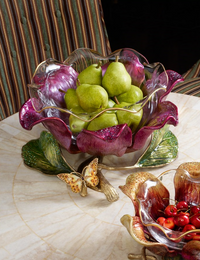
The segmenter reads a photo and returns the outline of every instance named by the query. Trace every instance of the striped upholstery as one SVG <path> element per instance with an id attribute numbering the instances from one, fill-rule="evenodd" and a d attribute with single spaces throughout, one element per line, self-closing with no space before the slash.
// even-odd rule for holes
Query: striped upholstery
<path id="1" fill-rule="evenodd" d="M 185 80 L 182 82 L 178 84 L 173 88 L 173 92 L 186 94 L 190 95 L 199 96 L 200 98 L 200 60 L 198 60 L 196 64 L 194 64 L 192 68 L 187 71 L 183 76 Z"/>
<path id="2" fill-rule="evenodd" d="M 0 120 L 18 111 L 22 105 L 29 97 L 27 89 L 27 85 L 30 81 L 35 69 L 39 63 L 50 57 L 63 62 L 74 49 L 82 47 L 87 47 L 95 50 L 104 55 L 108 55 L 111 51 L 104 20 L 101 0 L 0 0 Z"/>

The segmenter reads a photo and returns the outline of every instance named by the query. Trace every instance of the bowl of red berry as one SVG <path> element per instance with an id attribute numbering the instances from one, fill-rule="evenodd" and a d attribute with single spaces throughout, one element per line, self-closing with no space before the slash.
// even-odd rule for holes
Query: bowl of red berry
<path id="1" fill-rule="evenodd" d="M 127 229 L 130 234 L 136 241 L 155 254 L 165 257 L 180 257 L 180 259 L 190 259 L 195 260 L 200 259 L 200 162 L 188 162 L 180 165 L 177 169 L 166 171 L 157 177 L 151 173 L 143 172 L 134 173 L 128 176 L 125 185 L 119 188 L 132 200 L 135 211 L 135 216 L 125 215 L 121 218 L 121 222 Z"/>

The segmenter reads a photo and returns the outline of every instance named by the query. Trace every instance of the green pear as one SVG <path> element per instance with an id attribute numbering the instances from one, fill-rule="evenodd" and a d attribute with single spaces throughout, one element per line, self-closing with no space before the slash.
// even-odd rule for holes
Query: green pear
<path id="1" fill-rule="evenodd" d="M 99 116 L 91 121 L 88 126 L 86 130 L 95 131 L 109 127 L 111 127 L 115 125 L 118 125 L 118 122 L 116 114 L 113 112 L 105 112 Z"/>
<path id="2" fill-rule="evenodd" d="M 138 87 L 134 85 L 131 85 L 130 89 L 128 91 L 117 96 L 117 100 L 120 102 L 118 103 L 125 102 L 133 104 L 141 100 L 142 98 L 143 100 L 143 94 L 142 90 Z"/>
<path id="3" fill-rule="evenodd" d="M 100 63 L 98 64 L 93 64 L 89 66 L 81 72 L 80 73 L 78 76 L 78 81 L 77 86 L 81 84 L 102 85 L 102 70 L 100 64 Z"/>
<path id="4" fill-rule="evenodd" d="M 109 98 L 108 101 L 108 103 L 107 108 L 111 108 L 115 106 L 113 105 L 117 105 L 116 104 L 113 100 Z"/>
<path id="5" fill-rule="evenodd" d="M 69 125 L 72 132 L 73 133 L 77 133 L 81 132 L 82 129 L 87 129 L 87 127 L 89 123 L 90 122 L 86 122 L 80 119 L 79 119 L 73 115 L 71 114 L 69 117 Z M 71 109 L 72 113 L 73 112 L 81 118 L 85 120 L 89 120 L 90 119 L 90 115 L 87 114 L 82 108 L 77 106 L 77 107 Z"/>
<path id="6" fill-rule="evenodd" d="M 89 113 L 94 112 L 99 109 L 103 109 L 107 107 L 108 103 L 108 95 L 105 89 L 102 87 L 98 85 L 82 84 L 83 85 L 79 85 L 76 90 L 76 93 L 78 97 L 79 103 L 82 109 Z"/>
<path id="7" fill-rule="evenodd" d="M 106 90 L 108 93 L 109 97 L 112 97 L 117 96 L 129 90 L 131 85 L 131 78 L 125 67 L 123 63 L 117 61 L 110 63 L 103 77 L 102 81 L 102 85 Z"/>
<path id="8" fill-rule="evenodd" d="M 116 110 L 116 113 L 119 124 L 125 124 L 125 123 L 129 126 L 133 133 L 134 132 L 135 132 L 142 118 L 143 114 L 143 109 L 139 110 L 141 107 L 141 105 L 140 104 L 136 104 L 132 105 L 130 103 L 122 102 L 123 103 L 117 104 L 114 106 L 120 108 L 125 108 L 135 112 L 138 111 L 137 113 L 133 113 L 125 111 L 120 110 Z"/>
<path id="9" fill-rule="evenodd" d="M 64 98 L 66 105 L 67 109 L 69 109 L 69 110 L 75 107 L 79 107 L 79 103 L 78 98 L 76 92 L 76 90 L 72 88 L 69 88 L 66 93 L 65 92 Z"/>

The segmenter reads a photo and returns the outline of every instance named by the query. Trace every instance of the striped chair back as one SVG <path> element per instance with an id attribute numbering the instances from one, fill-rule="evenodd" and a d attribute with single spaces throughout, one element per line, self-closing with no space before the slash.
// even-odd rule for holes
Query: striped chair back
<path id="1" fill-rule="evenodd" d="M 111 53 L 110 45 L 105 25 L 101 0 L 1 0 L 0 3 L 0 120 L 1 120 L 19 111 L 20 107 L 29 97 L 27 85 L 30 83 L 32 76 L 38 64 L 50 57 L 63 62 L 75 49 L 82 47 L 90 48 L 105 56 Z"/>
<path id="2" fill-rule="evenodd" d="M 174 86 L 173 91 L 173 92 L 185 94 L 196 96 L 200 97 L 200 60 L 199 60 L 182 76 L 184 77 L 184 81 Z"/>

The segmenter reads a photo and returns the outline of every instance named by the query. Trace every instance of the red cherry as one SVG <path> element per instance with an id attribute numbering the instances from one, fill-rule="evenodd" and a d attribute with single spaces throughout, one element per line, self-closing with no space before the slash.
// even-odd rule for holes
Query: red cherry
<path id="1" fill-rule="evenodd" d="M 190 221 L 188 216 L 185 214 L 179 214 L 174 217 L 174 221 L 175 225 L 179 226 L 180 227 L 181 226 L 182 227 L 188 224 L 189 224 Z"/>
<path id="2" fill-rule="evenodd" d="M 168 217 L 170 218 L 167 218 L 163 224 L 163 227 L 165 227 L 170 229 L 174 229 L 175 226 L 174 222 L 174 218 L 172 217 Z"/>
<path id="3" fill-rule="evenodd" d="M 183 232 L 187 232 L 187 231 L 196 229 L 196 227 L 194 225 L 188 224 L 186 225 L 185 225 L 182 231 Z M 195 233 L 190 233 L 184 236 L 184 237 L 186 240 L 190 240 L 194 238 L 192 237 L 197 234 L 194 232 Z"/>
<path id="4" fill-rule="evenodd" d="M 178 213 L 180 215 L 178 216 L 184 215 L 188 216 L 189 218 L 190 214 L 189 212 L 182 212 L 182 211 Z"/>
<path id="5" fill-rule="evenodd" d="M 162 226 L 163 226 L 164 222 L 165 222 L 166 218 L 162 217 L 160 217 L 157 219 L 157 223 Z"/>
<path id="6" fill-rule="evenodd" d="M 186 225 L 185 225 L 182 231 L 184 232 L 195 229 L 197 228 L 193 225 L 189 224 L 188 224 Z"/>
<path id="7" fill-rule="evenodd" d="M 177 209 L 175 205 L 169 205 L 165 208 L 164 213 L 167 217 L 171 217 L 176 215 L 177 213 Z"/>
<path id="8" fill-rule="evenodd" d="M 198 214 L 194 214 L 190 219 L 190 223 L 194 225 L 196 228 L 200 228 L 200 213 L 196 213 Z"/>
<path id="9" fill-rule="evenodd" d="M 176 206 L 178 210 L 187 210 L 188 208 L 188 203 L 185 201 L 182 201 L 178 202 Z"/>
<path id="10" fill-rule="evenodd" d="M 200 207 L 198 206 L 192 206 L 190 209 L 190 214 L 193 215 L 199 213 L 200 213 Z"/>

